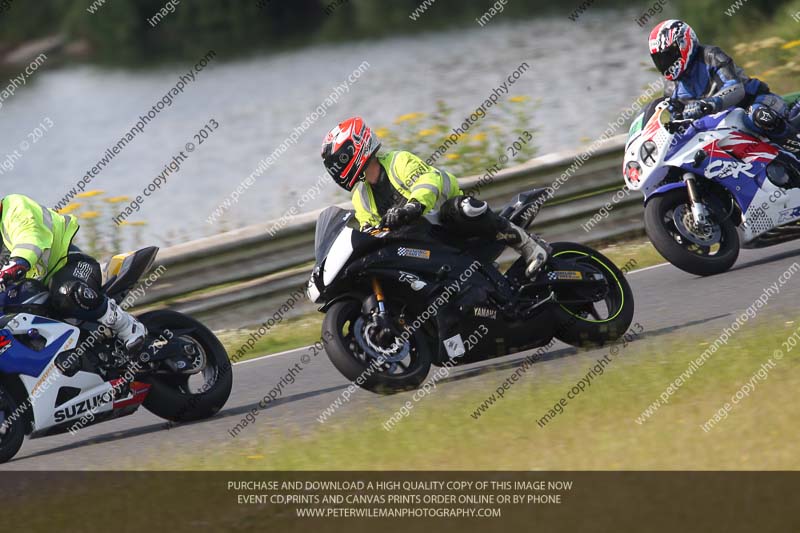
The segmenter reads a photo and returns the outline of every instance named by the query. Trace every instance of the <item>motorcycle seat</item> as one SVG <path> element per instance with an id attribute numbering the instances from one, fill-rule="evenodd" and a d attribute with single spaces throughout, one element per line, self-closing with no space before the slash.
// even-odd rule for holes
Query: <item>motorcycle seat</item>
<path id="1" fill-rule="evenodd" d="M 511 202 L 501 209 L 499 215 L 506 218 L 515 224 L 523 228 L 527 228 L 538 213 L 541 207 L 549 197 L 548 189 L 544 188 L 534 189 L 518 194 Z"/>

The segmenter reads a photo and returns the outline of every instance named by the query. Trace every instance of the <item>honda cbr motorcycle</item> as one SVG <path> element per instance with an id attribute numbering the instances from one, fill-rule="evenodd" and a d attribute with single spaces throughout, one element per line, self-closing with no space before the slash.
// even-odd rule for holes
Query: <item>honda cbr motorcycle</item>
<path id="1" fill-rule="evenodd" d="M 322 329 L 325 349 L 332 363 L 347 379 L 368 390 L 384 394 L 417 388 L 423 383 L 432 365 L 451 366 L 477 362 L 549 344 L 554 337 L 576 346 L 602 345 L 623 336 L 632 320 L 634 309 L 632 292 L 621 271 L 609 259 L 589 247 L 565 242 L 552 243 L 552 254 L 533 280 L 524 276 L 525 264 L 520 258 L 503 273 L 496 262 L 506 247 L 503 243 L 453 236 L 443 227 L 426 219 L 395 231 L 380 229 L 364 233 L 347 225 L 353 221 L 353 212 L 332 206 L 319 215 L 315 239 L 316 263 L 306 289 L 312 302 L 321 303 L 320 311 L 325 313 Z M 521 227 L 528 229 L 547 193 L 540 189 L 521 194 L 499 213 Z"/>
<path id="2" fill-rule="evenodd" d="M 665 99 L 651 104 L 632 124 L 626 146 L 623 172 L 627 188 L 643 192 L 645 205 L 644 220 L 646 233 L 659 253 L 675 266 L 689 273 L 704 276 L 724 272 L 734 264 L 741 248 L 760 248 L 800 237 L 800 139 L 788 139 L 782 147 L 749 132 L 745 124 L 746 110 L 735 108 L 694 120 L 680 120 L 681 103 L 675 100 Z M 791 115 L 796 123 L 800 114 L 800 104 L 796 104 Z"/>
<path id="3" fill-rule="evenodd" d="M 0 455 L 0 463 L 10 460 L 20 449 L 25 435 L 35 438 L 66 432 L 75 433 L 84 427 L 134 413 L 142 405 L 156 415 L 171 421 L 190 421 L 209 418 L 223 407 L 232 391 L 232 372 L 226 351 L 214 334 L 194 319 L 168 309 L 149 312 L 137 317 L 149 330 L 144 346 L 138 354 L 130 354 L 108 329 L 95 323 L 56 319 L 48 305 L 49 293 L 46 286 L 34 279 L 7 285 L 4 280 L 4 290 L 0 294 Z M 150 247 L 132 253 L 116 256 L 106 265 L 104 292 L 120 304 L 156 258 L 158 248 Z"/>

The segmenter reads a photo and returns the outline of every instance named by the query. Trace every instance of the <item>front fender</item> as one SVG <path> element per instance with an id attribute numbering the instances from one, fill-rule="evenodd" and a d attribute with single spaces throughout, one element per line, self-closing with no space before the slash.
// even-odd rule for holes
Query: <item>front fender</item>
<path id="1" fill-rule="evenodd" d="M 650 195 L 645 197 L 644 203 L 645 207 L 649 202 L 653 198 L 664 194 L 672 190 L 679 188 L 686 188 L 686 183 L 682 181 L 680 182 L 674 182 L 663 185 L 655 190 Z"/>
<path id="2" fill-rule="evenodd" d="M 353 291 L 340 294 L 328 301 L 318 308 L 318 312 L 326 313 L 331 306 L 337 302 L 350 299 L 355 300 L 359 302 L 363 302 L 367 296 L 367 295 L 362 292 L 356 291 Z"/>

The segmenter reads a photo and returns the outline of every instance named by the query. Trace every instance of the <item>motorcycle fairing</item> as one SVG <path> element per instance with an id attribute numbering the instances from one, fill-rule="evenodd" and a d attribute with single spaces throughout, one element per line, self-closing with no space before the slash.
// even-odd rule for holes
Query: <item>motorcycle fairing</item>
<path id="1" fill-rule="evenodd" d="M 132 383 L 129 392 L 112 394 L 116 381 L 105 382 L 98 374 L 81 370 L 70 377 L 62 373 L 55 364 L 56 357 L 79 346 L 80 330 L 75 326 L 32 314 L 21 313 L 4 317 L 6 325 L 0 332 L 0 344 L 7 343 L 0 348 L 0 373 L 18 376 L 26 391 L 33 417 L 33 427 L 32 438 L 50 435 L 59 430 L 64 431 L 84 417 L 92 417 L 86 425 L 113 416 L 128 414 L 126 407 L 132 412 L 143 402 L 150 387 L 136 382 Z M 26 345 L 16 337 L 28 335 L 33 328 L 46 343 L 40 351 Z M 74 392 L 68 400 L 59 403 L 59 394 L 63 395 L 62 389 Z"/>

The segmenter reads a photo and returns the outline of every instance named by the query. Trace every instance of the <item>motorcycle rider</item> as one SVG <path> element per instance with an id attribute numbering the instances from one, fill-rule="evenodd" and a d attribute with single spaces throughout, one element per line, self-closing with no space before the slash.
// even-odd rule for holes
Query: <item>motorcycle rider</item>
<path id="1" fill-rule="evenodd" d="M 425 215 L 438 213 L 441 222 L 450 230 L 463 235 L 470 235 L 503 242 L 516 250 L 526 262 L 526 275 L 532 277 L 548 258 L 549 246 L 538 238 L 534 238 L 523 229 L 494 213 L 485 202 L 462 194 L 457 181 L 453 175 L 423 162 L 418 156 L 406 151 L 391 151 L 378 155 L 382 143 L 360 117 L 353 117 L 342 122 L 328 133 L 322 145 L 322 158 L 327 171 L 339 186 L 352 193 L 352 201 L 361 230 L 373 227 L 386 227 L 393 229 L 409 224 Z"/>
<path id="2" fill-rule="evenodd" d="M 82 253 L 71 243 L 79 228 L 77 219 L 44 207 L 24 195 L 12 194 L 4 197 L 0 203 L 0 229 L 2 233 L 3 257 L 7 258 L 4 265 L 0 266 L 0 285 L 26 278 L 35 279 L 49 285 L 52 306 L 61 317 L 82 320 L 95 321 L 108 327 L 126 347 L 130 352 L 140 347 L 147 333 L 146 328 L 134 317 L 119 307 L 117 303 L 102 294 L 102 275 L 100 266 L 95 259 Z"/>
<path id="3" fill-rule="evenodd" d="M 780 96 L 771 92 L 767 84 L 757 79 L 747 77 L 728 55 L 718 47 L 702 45 L 693 29 L 685 21 L 671 19 L 660 23 L 652 31 L 649 38 L 650 55 L 656 67 L 666 79 L 665 95 L 684 103 L 683 118 L 693 120 L 734 107 L 747 109 L 746 125 L 757 134 L 765 136 L 779 144 L 786 143 L 794 145 L 800 124 L 800 115 L 792 118 L 799 124 L 790 123 L 788 106 Z"/>

